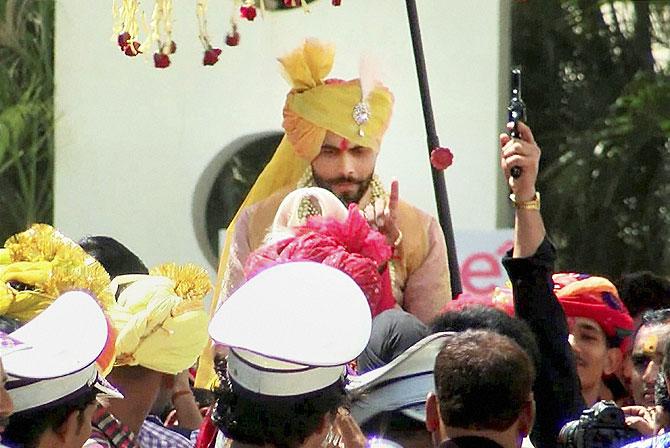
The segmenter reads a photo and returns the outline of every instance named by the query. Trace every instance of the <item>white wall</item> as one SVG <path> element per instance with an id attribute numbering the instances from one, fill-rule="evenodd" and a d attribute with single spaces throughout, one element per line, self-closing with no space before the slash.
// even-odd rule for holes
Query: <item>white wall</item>
<path id="1" fill-rule="evenodd" d="M 398 177 L 402 197 L 434 213 L 435 209 L 419 97 L 404 2 L 400 0 L 344 0 L 338 9 L 325 0 L 314 3 L 309 16 L 298 10 L 272 14 L 251 23 L 241 23 L 242 44 L 236 48 L 223 47 L 221 61 L 213 67 L 201 66 L 202 50 L 198 41 L 193 1 L 175 1 L 174 39 L 179 44 L 170 69 L 156 70 L 150 59 L 124 57 L 110 38 L 112 31 L 111 2 L 57 1 L 56 46 L 56 133 L 55 224 L 66 234 L 76 239 L 86 234 L 107 234 L 122 240 L 150 265 L 165 261 L 206 263 L 195 239 L 191 214 L 193 190 L 202 172 L 219 150 L 240 136 L 280 128 L 282 106 L 288 86 L 279 73 L 275 57 L 297 46 L 304 37 L 313 36 L 336 43 L 337 49 L 333 77 L 356 78 L 360 53 L 372 53 L 382 63 L 385 82 L 397 96 L 394 116 L 378 162 L 378 171 L 385 181 Z M 446 175 L 455 229 L 494 229 L 496 224 L 497 172 L 497 137 L 503 115 L 499 87 L 507 72 L 507 45 L 498 38 L 506 33 L 508 1 L 480 0 L 460 1 L 420 0 L 419 7 L 435 115 L 441 143 L 454 149 L 455 162 Z M 231 2 L 210 2 L 209 27 L 218 44 L 227 28 Z M 145 1 L 147 15 L 153 2 Z"/>

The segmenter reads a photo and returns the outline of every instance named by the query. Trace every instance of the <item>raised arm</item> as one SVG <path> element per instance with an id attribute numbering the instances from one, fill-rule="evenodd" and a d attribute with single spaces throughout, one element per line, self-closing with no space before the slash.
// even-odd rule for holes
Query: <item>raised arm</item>
<path id="1" fill-rule="evenodd" d="M 535 141 L 531 131 L 525 124 L 519 122 L 520 139 L 511 139 L 505 134 L 500 136 L 501 148 L 501 166 L 514 195 L 515 217 L 515 242 L 513 250 L 502 260 L 512 283 L 516 316 L 529 324 L 536 338 L 540 352 L 537 376 L 534 389 L 537 413 L 536 423 L 531 436 L 536 448 L 558 447 L 556 440 L 562 424 L 578 417 L 584 406 L 573 355 L 568 342 L 568 329 L 564 313 L 554 294 L 552 277 L 556 250 L 546 237 L 546 232 L 540 211 L 539 196 L 536 190 L 536 183 L 541 152 Z M 514 179 L 509 175 L 512 166 L 519 166 L 522 170 L 521 177 Z"/>
<path id="2" fill-rule="evenodd" d="M 539 196 L 536 187 L 541 152 L 529 127 L 521 122 L 517 125 L 520 135 L 520 139 L 513 139 L 506 134 L 501 134 L 500 143 L 502 148 L 501 165 L 513 195 L 513 201 L 516 208 L 513 257 L 518 258 L 528 257 L 535 254 L 546 235 L 544 224 L 540 212 Z M 520 167 L 522 174 L 519 178 L 512 177 L 510 173 L 512 167 Z"/>

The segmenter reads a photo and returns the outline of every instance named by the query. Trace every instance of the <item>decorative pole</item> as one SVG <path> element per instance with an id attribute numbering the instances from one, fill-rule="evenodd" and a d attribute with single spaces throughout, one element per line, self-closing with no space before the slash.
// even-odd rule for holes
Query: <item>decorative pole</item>
<path id="1" fill-rule="evenodd" d="M 439 221 L 442 228 L 447 246 L 452 294 L 453 298 L 462 292 L 462 288 L 458 261 L 445 179 L 442 171 L 435 168 L 435 151 L 443 150 L 440 145 L 436 130 L 430 95 L 418 15 L 415 0 L 406 0 L 406 4 L 415 62 L 416 67 L 427 138 L 428 150 L 431 161 L 431 170 Z"/>

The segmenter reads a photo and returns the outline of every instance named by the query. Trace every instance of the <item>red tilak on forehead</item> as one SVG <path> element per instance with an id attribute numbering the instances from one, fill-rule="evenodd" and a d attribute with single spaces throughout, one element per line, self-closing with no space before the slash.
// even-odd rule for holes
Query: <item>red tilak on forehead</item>
<path id="1" fill-rule="evenodd" d="M 342 138 L 342 139 L 339 144 L 339 149 L 342 151 L 348 150 L 349 142 L 346 138 Z"/>

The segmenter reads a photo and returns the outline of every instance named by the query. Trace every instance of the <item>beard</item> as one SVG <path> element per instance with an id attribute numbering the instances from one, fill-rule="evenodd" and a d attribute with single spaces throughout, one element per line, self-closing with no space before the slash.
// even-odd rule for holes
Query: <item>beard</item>
<path id="1" fill-rule="evenodd" d="M 372 180 L 373 174 L 363 179 L 358 179 L 350 176 L 346 176 L 328 179 L 319 176 L 313 171 L 313 177 L 317 186 L 328 190 L 336 196 L 346 206 L 352 203 L 357 203 L 360 201 L 367 190 Z M 351 192 L 346 192 L 338 193 L 333 189 L 339 184 L 343 184 L 348 183 L 355 184 L 356 186 L 355 190 Z"/>

